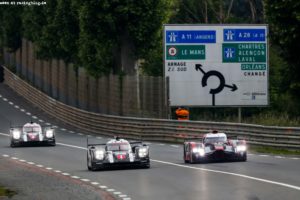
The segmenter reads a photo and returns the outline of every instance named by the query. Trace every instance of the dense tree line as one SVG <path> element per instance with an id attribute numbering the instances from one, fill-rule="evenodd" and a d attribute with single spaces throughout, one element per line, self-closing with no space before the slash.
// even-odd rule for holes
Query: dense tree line
<path id="1" fill-rule="evenodd" d="M 84 1 L 74 0 L 47 0 L 47 5 L 43 6 L 30 6 L 26 7 L 10 6 L 4 6 L 0 7 L 1 39 L 3 45 L 9 48 L 13 51 L 18 48 L 22 37 L 24 37 L 34 42 L 37 49 L 37 57 L 47 59 L 53 58 L 62 59 L 66 62 L 71 62 L 78 66 L 84 66 L 92 75 L 97 76 L 111 72 L 118 73 L 126 63 L 132 63 L 132 69 L 136 60 L 148 57 L 151 50 L 157 47 L 161 38 L 162 24 L 167 22 L 173 0 L 95 0 Z"/>
<path id="2" fill-rule="evenodd" d="M 47 6 L 32 6 L 28 7 L 8 6 L 0 6 L 0 45 L 8 47 L 11 52 L 20 47 L 22 37 L 29 39 L 35 43 L 38 57 L 45 59 L 57 58 L 84 67 L 95 77 L 105 74 L 126 71 L 123 66 L 130 65 L 132 69 L 137 60 L 143 60 L 142 71 L 147 74 L 161 76 L 163 71 L 162 53 L 162 24 L 167 23 L 189 24 L 202 23 L 216 24 L 229 23 L 264 23 L 269 24 L 270 46 L 270 81 L 271 107 L 264 109 L 248 110 L 251 114 L 266 111 L 286 112 L 294 116 L 300 116 L 300 60 L 299 56 L 300 32 L 300 2 L 296 0 L 90 0 L 86 1 L 72 0 L 47 0 Z"/>

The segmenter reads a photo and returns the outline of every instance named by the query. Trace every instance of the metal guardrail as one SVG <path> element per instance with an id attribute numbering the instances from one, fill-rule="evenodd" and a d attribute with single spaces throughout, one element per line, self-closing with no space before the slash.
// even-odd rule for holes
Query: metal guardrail
<path id="1" fill-rule="evenodd" d="M 142 138 L 146 140 L 172 142 L 182 142 L 185 137 L 198 137 L 206 133 L 211 130 L 217 130 L 225 132 L 231 137 L 237 137 L 242 139 L 246 139 L 249 144 L 283 148 L 290 149 L 300 149 L 300 128 L 290 127 L 280 127 L 256 125 L 235 123 L 226 123 L 199 121 L 184 121 L 142 118 L 125 117 L 113 116 L 90 112 L 66 105 L 48 96 L 32 86 L 14 74 L 4 67 L 5 79 L 5 83 L 16 92 L 37 107 L 55 118 L 65 123 L 73 126 L 84 132 L 91 134 L 97 134 L 110 136 L 117 135 L 133 139 Z"/>

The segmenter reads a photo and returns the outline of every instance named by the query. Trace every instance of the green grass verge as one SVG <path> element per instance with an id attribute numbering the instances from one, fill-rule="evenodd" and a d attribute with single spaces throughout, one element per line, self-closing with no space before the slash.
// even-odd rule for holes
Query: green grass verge
<path id="1" fill-rule="evenodd" d="M 266 147 L 256 146 L 252 146 L 250 147 L 249 148 L 249 152 L 258 153 L 277 154 L 275 155 L 295 155 L 300 156 L 300 150 L 291 150 L 278 148 Z"/>
<path id="2" fill-rule="evenodd" d="M 0 186 L 0 197 L 3 196 L 1 197 L 5 196 L 9 197 L 9 198 L 15 195 L 16 194 L 18 194 L 16 192 L 8 189 Z"/>

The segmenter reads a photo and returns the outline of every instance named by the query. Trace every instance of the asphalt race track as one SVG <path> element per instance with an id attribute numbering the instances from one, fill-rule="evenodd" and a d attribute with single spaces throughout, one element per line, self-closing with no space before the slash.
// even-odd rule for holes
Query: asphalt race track
<path id="1" fill-rule="evenodd" d="M 182 146 L 176 144 L 150 143 L 151 169 L 120 169 L 91 172 L 86 169 L 86 136 L 71 127 L 57 121 L 35 108 L 2 84 L 0 84 L 0 156 L 9 159 L 23 160 L 42 166 L 47 166 L 48 170 L 64 172 L 69 176 L 102 188 L 125 200 L 203 200 L 293 200 L 300 199 L 300 159 L 296 157 L 287 157 L 252 154 L 248 154 L 248 162 L 230 162 L 199 164 L 184 164 L 182 157 Z M 42 124 L 56 126 L 57 147 L 30 147 L 10 148 L 8 134 L 11 121 L 15 125 L 21 125 L 29 121 L 31 117 Z M 100 132 L 98 136 L 89 135 L 89 141 L 102 143 L 108 140 Z"/>

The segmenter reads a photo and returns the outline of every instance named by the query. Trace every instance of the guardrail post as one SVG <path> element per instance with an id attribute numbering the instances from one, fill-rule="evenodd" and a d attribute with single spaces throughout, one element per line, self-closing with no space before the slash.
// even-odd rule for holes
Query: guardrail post
<path id="1" fill-rule="evenodd" d="M 4 82 L 4 69 L 2 65 L 0 65 L 0 83 Z"/>
<path id="2" fill-rule="evenodd" d="M 242 119 L 242 107 L 238 107 L 238 123 L 241 123 Z"/>

